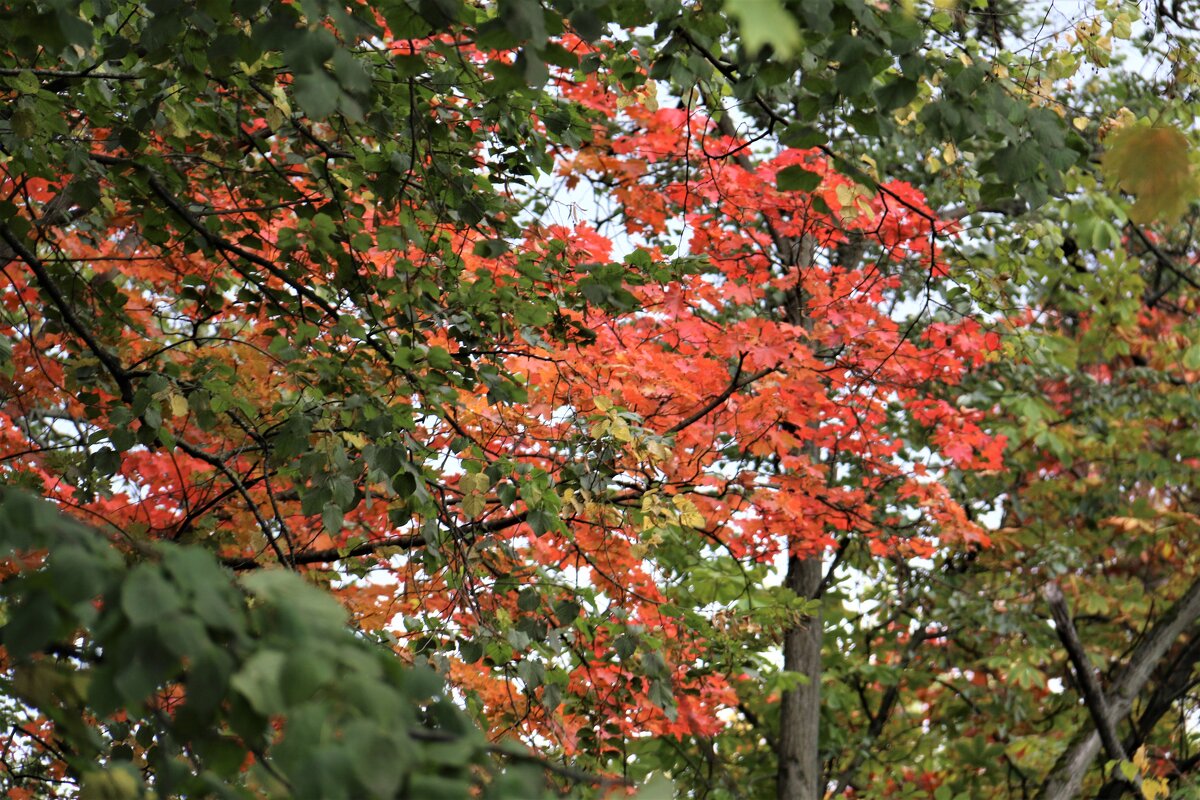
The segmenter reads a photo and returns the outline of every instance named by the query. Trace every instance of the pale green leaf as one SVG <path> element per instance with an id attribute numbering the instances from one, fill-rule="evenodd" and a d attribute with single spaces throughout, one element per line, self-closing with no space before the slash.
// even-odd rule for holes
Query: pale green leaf
<path id="1" fill-rule="evenodd" d="M 725 12 L 738 21 L 742 42 L 747 52 L 756 55 L 769 44 L 777 57 L 787 58 L 796 52 L 802 41 L 800 31 L 795 21 L 779 0 L 725 0 Z"/>

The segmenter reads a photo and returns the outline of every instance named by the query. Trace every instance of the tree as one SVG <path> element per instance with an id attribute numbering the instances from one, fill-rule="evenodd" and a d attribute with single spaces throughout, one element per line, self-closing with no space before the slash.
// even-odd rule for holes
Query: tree
<path id="1" fill-rule="evenodd" d="M 955 12 L 841 2 L 687 7 L 666 3 L 312 3 L 21 5 L 9 9 L 1 70 L 9 90 L 0 232 L 5 279 L 3 448 L 5 480 L 46 497 L 93 527 L 57 546 L 54 523 L 9 545 L 22 553 L 5 588 L 15 610 L 4 634 L 22 781 L 80 781 L 97 796 L 135 796 L 137 764 L 148 791 L 374 794 L 536 793 L 537 773 L 472 771 L 491 754 L 421 671 L 437 670 L 495 738 L 517 737 L 578 765 L 550 777 L 586 788 L 666 770 L 696 796 L 821 797 L 824 787 L 863 793 L 893 713 L 915 691 L 938 727 L 961 730 L 939 703 L 923 653 L 961 611 L 938 596 L 923 560 L 960 570 L 994 552 L 968 501 L 992 497 L 1012 427 L 1002 412 L 1014 396 L 999 360 L 1003 341 L 971 303 L 937 317 L 926 312 L 987 272 L 960 260 L 963 218 L 1075 192 L 1090 142 L 1037 94 L 1044 76 L 1005 47 L 1007 11 L 985 2 L 977 31 Z M 228 610 L 182 644 L 137 599 L 172 605 L 198 588 L 219 586 Z M 549 175 L 577 194 L 593 186 L 609 224 L 550 224 Z M 380 733 L 378 711 L 408 703 L 406 732 L 428 746 L 397 774 L 373 775 L 364 755 L 402 750 L 405 731 Z M 195 661 L 229 649 L 233 660 L 200 721 L 188 719 Z M 329 607 L 285 569 L 341 598 L 361 636 L 342 635 Z M 58 614 L 59 636 L 38 639 L 27 630 L 46 608 Z M 551 765 L 505 746 L 500 761 Z M 340 683 L 322 671 L 342 659 L 350 671 Z M 856 617 L 843 598 L 880 605 Z M 319 687 L 325 706 L 306 705 L 306 686 Z M 853 589 L 854 575 L 876 580 L 879 591 Z M 823 630 L 847 645 L 822 652 Z M 1019 387 L 1048 387 L 1045 369 Z M 312 627 L 290 610 L 316 608 Z M 131 652 L 115 673 L 108 652 Z M 914 152 L 939 158 L 913 171 Z M 178 627 L 200 630 L 183 608 Z"/>
<path id="2" fill-rule="evenodd" d="M 962 402 L 990 411 L 985 427 L 1007 437 L 1006 472 L 967 474 L 966 496 L 1000 522 L 989 547 L 971 554 L 942 553 L 912 568 L 873 572 L 880 582 L 867 596 L 872 625 L 840 637 L 847 686 L 831 702 L 851 712 L 870 747 L 845 754 L 834 771 L 855 795 L 1115 797 L 1140 789 L 1145 797 L 1194 793 L 1194 735 L 1184 718 L 1195 705 L 1197 606 L 1188 499 L 1194 460 L 1188 422 L 1193 416 L 1185 356 L 1193 346 L 1189 189 L 1188 134 L 1178 123 L 1190 101 L 1168 102 L 1140 77 L 1107 74 L 1058 97 L 1102 157 L 1069 177 L 1069 195 L 1015 221 L 995 214 L 975 216 L 983 236 L 972 245 L 955 311 L 989 315 L 1004 354 L 974 372 Z M 1079 48 L 1046 59 L 1056 70 L 1087 55 Z M 1172 83 L 1191 69 L 1183 58 L 1164 80 Z M 880 673 L 877 664 L 903 665 L 903 672 Z M 1101 24 L 1087 21 L 1096 38 Z"/>
<path id="3" fill-rule="evenodd" d="M 442 689 L 442 680 L 426 667 L 405 664 L 391 649 L 350 633 L 344 608 L 288 570 L 262 570 L 236 584 L 205 549 L 165 544 L 143 548 L 141 562 L 131 565 L 101 536 L 23 494 L 5 495 L 5 555 L 10 557 L 3 587 L 6 606 L 6 697 L 19 699 L 23 708 L 5 708 L 13 732 L 4 753 L 11 797 L 49 796 L 58 787 L 79 782 L 79 797 L 123 799 L 149 796 L 294 797 L 460 797 L 474 791 L 484 797 L 541 796 L 547 789 L 541 773 L 552 766 L 522 751 L 489 744 Z M 491 755 L 515 761 L 516 769 L 495 770 Z M 559 768 L 559 773 L 576 781 L 597 779 Z"/>

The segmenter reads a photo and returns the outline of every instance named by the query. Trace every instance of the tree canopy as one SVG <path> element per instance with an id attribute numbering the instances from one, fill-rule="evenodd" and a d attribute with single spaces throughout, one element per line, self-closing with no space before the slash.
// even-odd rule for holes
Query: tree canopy
<path id="1" fill-rule="evenodd" d="M 892 798 L 1196 796 L 1200 597 L 1194 541 L 1200 329 L 1196 325 L 1195 21 L 1181 4 L 1024 8 L 1004 0 L 930 4 L 841 0 L 505 0 L 151 2 L 22 0 L 0 10 L 0 772 L 8 798 L 391 797 Z"/>

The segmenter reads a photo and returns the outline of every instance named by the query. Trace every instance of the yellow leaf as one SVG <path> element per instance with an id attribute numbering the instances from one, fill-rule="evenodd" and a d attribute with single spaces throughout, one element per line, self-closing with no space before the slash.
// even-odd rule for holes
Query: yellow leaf
<path id="1" fill-rule="evenodd" d="M 1088 127 L 1089 119 L 1083 116 L 1077 116 L 1073 118 L 1072 123 L 1075 128 L 1080 131 L 1084 131 Z"/>
<path id="2" fill-rule="evenodd" d="M 648 453 L 655 463 L 660 463 L 670 458 L 672 451 L 671 447 L 661 442 L 655 441 L 647 441 L 646 448 Z"/>
<path id="3" fill-rule="evenodd" d="M 657 95 L 657 83 L 650 81 L 635 91 L 635 94 L 646 109 L 651 112 L 658 111 L 659 105 Z"/>
<path id="4" fill-rule="evenodd" d="M 472 474 L 468 473 L 463 475 L 460 479 L 459 485 L 461 490 L 466 494 L 480 494 L 484 492 L 489 488 L 490 482 L 487 476 L 481 473 Z"/>
<path id="5" fill-rule="evenodd" d="M 349 444 L 356 448 L 361 449 L 367 446 L 368 442 L 365 436 L 359 433 L 351 432 L 342 432 L 342 438 Z"/>
<path id="6" fill-rule="evenodd" d="M 681 524 L 688 527 L 699 528 L 703 528 L 706 524 L 706 520 L 696 507 L 693 502 L 681 495 L 677 495 L 672 498 L 672 502 L 679 512 L 679 519 Z"/>
<path id="7" fill-rule="evenodd" d="M 613 419 L 610 424 L 609 429 L 613 438 L 620 442 L 631 442 L 633 438 L 630 428 L 622 419 Z"/>
<path id="8" fill-rule="evenodd" d="M 613 408 L 613 401 L 607 397 L 601 396 L 596 396 L 593 400 L 594 404 L 599 411 L 606 412 Z"/>
<path id="9" fill-rule="evenodd" d="M 1132 16 L 1129 12 L 1125 11 L 1117 15 L 1112 24 L 1112 34 L 1118 38 L 1123 39 L 1130 39 L 1132 36 L 1132 25 L 1133 21 Z"/>
<path id="10" fill-rule="evenodd" d="M 876 160 L 867 154 L 861 154 L 859 157 L 860 161 L 865 165 L 864 171 L 873 179 L 878 179 L 878 168 Z"/>
<path id="11" fill-rule="evenodd" d="M 870 208 L 866 200 L 868 192 L 857 184 L 849 185 L 843 184 L 836 187 L 835 194 L 840 205 L 839 213 L 845 221 L 854 221 L 866 211 L 869 217 Z"/>
<path id="12" fill-rule="evenodd" d="M 1166 798 L 1168 794 L 1168 784 L 1165 780 L 1143 777 L 1141 784 L 1141 791 L 1145 800 L 1157 800 L 1157 798 Z"/>
<path id="13" fill-rule="evenodd" d="M 1111 132 L 1107 139 L 1107 150 L 1102 159 L 1102 168 L 1107 177 L 1125 191 L 1135 196 L 1136 200 L 1129 213 L 1130 220 L 1140 224 L 1156 220 L 1176 222 L 1186 211 L 1191 201 L 1200 196 L 1200 185 L 1189 157 L 1189 142 L 1177 128 L 1139 123 L 1125 126 Z"/>
<path id="14" fill-rule="evenodd" d="M 464 495 L 461 506 L 464 514 L 469 518 L 474 518 L 479 516 L 483 511 L 486 506 L 485 498 L 482 495 L 473 493 L 473 494 Z"/>
<path id="15" fill-rule="evenodd" d="M 172 416 L 177 417 L 184 416 L 188 413 L 189 409 L 188 401 L 184 396 L 177 394 L 171 394 L 169 398 L 169 403 Z"/>

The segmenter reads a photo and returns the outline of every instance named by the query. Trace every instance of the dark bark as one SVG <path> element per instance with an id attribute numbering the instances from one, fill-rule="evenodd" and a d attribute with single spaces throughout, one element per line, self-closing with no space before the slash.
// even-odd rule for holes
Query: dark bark
<path id="1" fill-rule="evenodd" d="M 1043 587 L 1043 594 L 1049 606 L 1057 633 L 1067 652 L 1074 669 L 1077 684 L 1080 688 L 1087 708 L 1110 760 L 1125 761 L 1126 754 L 1115 728 L 1104 694 L 1072 620 L 1064 595 L 1057 583 L 1052 582 Z"/>
<path id="2" fill-rule="evenodd" d="M 778 800 L 819 800 L 824 796 L 819 748 L 822 618 L 818 612 L 785 632 L 783 645 L 784 671 L 799 673 L 808 679 L 806 684 L 783 694 L 781 701 L 779 734 L 776 743 Z M 763 222 L 770 237 L 776 258 L 787 267 L 804 267 L 815 263 L 817 240 L 811 235 L 792 237 L 786 235 L 765 215 Z M 787 584 L 797 596 L 811 599 L 819 596 L 824 589 L 822 563 L 819 555 L 801 558 L 791 554 L 788 563 Z M 798 271 L 796 285 L 782 311 L 789 322 L 811 330 L 812 320 L 808 314 L 805 287 Z M 721 110 L 719 98 L 704 94 L 704 100 L 723 135 L 738 138 L 728 115 Z M 754 165 L 744 149 L 732 155 L 733 161 L 747 171 L 753 171 Z M 820 452 L 814 447 L 807 447 L 806 452 L 813 464 L 820 463 Z"/>
<path id="3" fill-rule="evenodd" d="M 783 694 L 780 712 L 780 728 L 777 747 L 778 767 L 777 800 L 819 800 L 823 795 L 820 784 L 819 732 L 822 620 L 819 611 L 786 632 L 784 639 L 784 670 L 807 676 L 805 684 Z M 800 597 L 811 598 L 816 594 L 823 578 L 822 564 L 819 557 L 802 558 L 793 555 L 789 560 L 787 586 Z"/>
<path id="4" fill-rule="evenodd" d="M 1196 666 L 1200 661 L 1200 628 L 1195 628 L 1189 633 L 1190 638 L 1161 673 L 1161 677 L 1156 688 L 1146 703 L 1140 707 L 1141 713 L 1123 744 L 1126 753 L 1136 752 L 1144 743 L 1157 724 L 1195 685 L 1194 673 Z M 1110 779 L 1097 796 L 1097 800 L 1115 800 L 1126 794 L 1130 784 L 1120 779 Z M 1177 763 L 1176 768 L 1182 773 L 1187 771 L 1187 763 Z"/>
<path id="5" fill-rule="evenodd" d="M 1178 638 L 1200 619 L 1200 581 L 1196 581 L 1155 624 L 1131 655 L 1125 667 L 1114 681 L 1108 692 L 1108 712 L 1110 720 L 1114 726 L 1129 715 L 1135 699 L 1145 688 L 1151 677 Z M 1083 731 L 1060 758 L 1043 785 L 1038 796 L 1041 800 L 1070 800 L 1078 796 L 1083 779 L 1102 749 L 1100 735 L 1092 725 Z"/>

